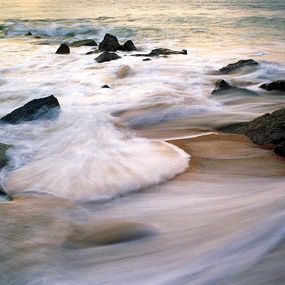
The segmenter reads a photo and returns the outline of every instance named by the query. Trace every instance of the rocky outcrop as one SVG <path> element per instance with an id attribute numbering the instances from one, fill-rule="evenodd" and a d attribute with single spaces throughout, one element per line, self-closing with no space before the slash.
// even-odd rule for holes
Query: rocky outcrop
<path id="1" fill-rule="evenodd" d="M 133 42 L 131 40 L 127 40 L 129 41 L 125 42 L 121 48 L 122 51 L 136 51 L 137 49 Z"/>
<path id="2" fill-rule="evenodd" d="M 279 80 L 277 81 L 273 81 L 273 82 L 260 85 L 260 88 L 264 89 L 268 91 L 285 91 L 285 80 Z"/>
<path id="3" fill-rule="evenodd" d="M 24 121 L 29 121 L 46 118 L 47 119 L 54 118 L 58 113 L 58 111 L 60 107 L 58 100 L 52 95 L 50 96 L 33 100 L 21 107 L 16 109 L 10 113 L 0 119 L 0 122 L 5 123 L 16 124 L 20 123 Z"/>
<path id="4" fill-rule="evenodd" d="M 121 57 L 116 54 L 117 53 L 109 52 L 103 52 L 103 53 L 99 55 L 99 56 L 95 58 L 95 62 L 96 61 L 99 63 L 101 63 L 114 60 L 121 58 Z"/>
<path id="5" fill-rule="evenodd" d="M 80 40 L 72 42 L 71 45 L 73 47 L 88 46 L 97 46 L 97 44 L 94 40 L 90 39 L 86 39 L 84 40 Z"/>
<path id="6" fill-rule="evenodd" d="M 99 50 L 103 51 L 107 51 L 116 52 L 116 51 L 121 49 L 121 46 L 118 41 L 117 37 L 114 36 L 108 33 L 106 33 L 102 42 L 100 42 L 99 46 Z"/>
<path id="7" fill-rule="evenodd" d="M 230 64 L 220 69 L 219 70 L 220 73 L 226 74 L 234 72 L 242 68 L 247 67 L 254 67 L 258 65 L 258 62 L 257 62 L 252 59 L 247 59 L 245 60 L 241 60 L 237 62 Z"/>
<path id="8" fill-rule="evenodd" d="M 150 53 L 146 54 L 135 54 L 131 56 L 134 56 L 141 57 L 139 56 L 146 57 L 165 56 L 170 55 L 175 55 L 180 54 L 187 55 L 187 50 L 184 49 L 180 51 L 171 50 L 166 48 L 159 48 L 152 50 Z"/>
<path id="9" fill-rule="evenodd" d="M 70 49 L 68 45 L 64 43 L 63 44 L 62 43 L 58 49 L 57 48 L 56 54 L 68 54 L 70 53 Z"/>
<path id="10" fill-rule="evenodd" d="M 230 125 L 219 128 L 219 131 L 230 133 L 241 134 L 245 135 L 251 139 L 255 143 L 259 145 L 268 144 L 274 144 L 278 145 L 275 150 L 275 153 L 280 154 L 284 153 L 281 151 L 284 150 L 285 134 L 285 108 L 276 111 L 270 114 L 268 113 L 253 120 L 248 122 L 243 122 L 231 124 Z"/>

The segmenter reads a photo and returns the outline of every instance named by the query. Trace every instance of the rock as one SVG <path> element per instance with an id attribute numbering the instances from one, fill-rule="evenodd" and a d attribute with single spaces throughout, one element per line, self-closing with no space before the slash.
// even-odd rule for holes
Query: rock
<path id="1" fill-rule="evenodd" d="M 100 88 L 111 88 L 111 87 L 107 85 L 104 85 Z"/>
<path id="2" fill-rule="evenodd" d="M 252 59 L 247 59 L 245 60 L 241 60 L 237 62 L 230 64 L 220 69 L 219 68 L 219 72 L 223 73 L 224 74 L 230 73 L 235 71 L 239 69 L 244 67 L 248 67 L 257 66 L 258 64 L 258 62 L 257 62 Z"/>
<path id="3" fill-rule="evenodd" d="M 132 73 L 132 70 L 130 66 L 126 65 L 122 65 L 122 67 L 121 65 L 118 71 L 117 70 L 116 77 L 119 79 L 121 79 L 126 77 Z"/>
<path id="4" fill-rule="evenodd" d="M 32 31 L 31 33 L 30 31 L 26 33 L 25 36 L 33 36 Z"/>
<path id="5" fill-rule="evenodd" d="M 278 81 L 273 81 L 273 82 L 260 85 L 260 88 L 264 89 L 268 91 L 272 91 L 276 90 L 281 91 L 285 91 L 285 80 L 276 80 Z"/>
<path id="6" fill-rule="evenodd" d="M 96 58 L 94 59 L 99 63 L 103 63 L 103 62 L 115 60 L 120 58 L 122 58 L 115 53 L 109 52 L 106 51 L 101 54 Z"/>
<path id="7" fill-rule="evenodd" d="M 40 119 L 45 119 L 43 118 L 49 119 L 54 118 L 58 113 L 58 111 L 60 107 L 58 100 L 52 95 L 50 96 L 33 100 L 21 107 L 16 109 L 10 113 L 0 119 L 0 121 L 4 123 L 17 124 L 26 121 L 30 121 Z"/>
<path id="8" fill-rule="evenodd" d="M 285 141 L 283 141 L 283 142 L 277 145 L 274 150 L 274 153 L 280 156 L 281 156 L 285 157 Z"/>
<path id="9" fill-rule="evenodd" d="M 6 152 L 10 146 L 5 144 L 0 143 L 0 170 L 8 163 L 8 159 L 6 155 Z"/>
<path id="10" fill-rule="evenodd" d="M 157 48 L 159 49 L 155 49 L 150 52 L 149 56 L 156 56 L 163 55 L 180 54 L 187 55 L 187 50 L 183 49 L 182 51 L 176 51 L 164 48 Z"/>
<path id="11" fill-rule="evenodd" d="M 88 52 L 87 51 L 86 55 L 90 55 L 93 54 L 98 53 L 98 50 L 92 50 Z"/>
<path id="12" fill-rule="evenodd" d="M 235 123 L 230 125 L 219 128 L 219 130 L 225 132 L 230 133 L 243 134 L 247 136 L 255 143 L 260 145 L 267 144 L 278 144 L 285 141 L 285 108 L 276 111 L 270 114 L 268 113 L 253 120 L 248 122 Z"/>
<path id="13" fill-rule="evenodd" d="M 227 90 L 233 87 L 234 86 L 232 86 L 227 82 L 225 80 L 221 79 L 222 80 L 218 80 L 215 84 L 215 88 L 212 92 L 212 94 L 226 90 Z"/>
<path id="14" fill-rule="evenodd" d="M 121 49 L 121 45 L 119 44 L 118 39 L 114 36 L 108 33 L 106 33 L 103 40 L 99 45 L 99 50 L 104 51 L 110 51 L 114 52 Z"/>
<path id="15" fill-rule="evenodd" d="M 151 58 L 146 58 L 141 61 L 151 61 Z"/>
<path id="16" fill-rule="evenodd" d="M 97 46 L 97 44 L 94 40 L 90 39 L 86 39 L 84 40 L 80 40 L 72 42 L 71 45 L 73 47 L 88 46 Z"/>
<path id="17" fill-rule="evenodd" d="M 122 51 L 136 51 L 137 49 L 134 44 L 131 40 L 127 40 L 129 41 L 125 42 L 123 46 L 121 47 Z"/>
<path id="18" fill-rule="evenodd" d="M 62 43 L 58 49 L 57 48 L 56 54 L 68 54 L 70 53 L 70 49 L 68 45 L 64 43 L 63 44 Z"/>

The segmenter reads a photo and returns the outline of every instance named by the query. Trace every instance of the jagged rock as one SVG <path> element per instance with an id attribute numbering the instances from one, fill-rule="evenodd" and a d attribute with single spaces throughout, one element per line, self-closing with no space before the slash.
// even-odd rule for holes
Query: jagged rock
<path id="1" fill-rule="evenodd" d="M 118 41 L 117 37 L 114 36 L 108 33 L 106 33 L 103 40 L 99 45 L 99 50 L 104 51 L 110 51 L 114 52 L 121 49 L 121 46 Z"/>
<path id="2" fill-rule="evenodd" d="M 52 95 L 50 96 L 33 100 L 21 107 L 16 109 L 10 113 L 0 119 L 1 122 L 4 123 L 16 124 L 20 123 L 24 121 L 30 121 L 40 119 L 45 119 L 43 118 L 49 119 L 54 118 L 58 113 L 58 111 L 60 107 L 58 100 Z"/>
<path id="3" fill-rule="evenodd" d="M 61 44 L 59 48 L 57 49 L 56 54 L 68 54 L 70 53 L 70 49 L 68 45 L 64 43 L 65 44 Z"/>
<path id="4" fill-rule="evenodd" d="M 88 46 L 97 46 L 97 44 L 94 40 L 90 39 L 86 39 L 84 40 L 80 40 L 72 42 L 71 45 L 73 47 Z"/>
<path id="5" fill-rule="evenodd" d="M 233 87 L 234 86 L 232 86 L 227 82 L 225 80 L 221 79 L 222 80 L 218 80 L 215 84 L 215 88 L 212 92 L 212 94 L 214 94 L 222 91 L 227 90 Z"/>
<path id="6" fill-rule="evenodd" d="M 123 46 L 121 47 L 122 51 L 136 51 L 137 49 L 134 44 L 131 40 L 127 40 L 129 41 L 125 42 Z"/>
<path id="7" fill-rule="evenodd" d="M 260 145 L 267 144 L 278 144 L 285 141 L 285 108 L 276 111 L 270 114 L 268 113 L 253 120 L 248 122 L 235 123 L 219 128 L 219 130 L 225 132 L 230 133 L 243 134 L 247 136 L 255 143 Z"/>
<path id="8" fill-rule="evenodd" d="M 109 52 L 106 51 L 101 54 L 96 58 L 94 59 L 99 63 L 103 63 L 103 62 L 115 60 L 120 58 L 122 58 L 115 53 Z"/>
<path id="9" fill-rule="evenodd" d="M 100 88 L 111 88 L 111 87 L 107 85 L 104 85 Z"/>
<path id="10" fill-rule="evenodd" d="M 268 91 L 272 91 L 276 90 L 281 91 L 285 91 L 285 80 L 276 80 L 278 81 L 274 81 L 270 83 L 263 84 L 259 87 L 263 89 L 264 89 Z"/>
<path id="11" fill-rule="evenodd" d="M 283 142 L 277 145 L 274 150 L 274 153 L 280 156 L 281 156 L 285 157 L 285 141 L 283 141 Z"/>
<path id="12" fill-rule="evenodd" d="M 258 64 L 258 62 L 257 62 L 252 59 L 247 59 L 245 60 L 241 60 L 237 62 L 230 64 L 220 69 L 219 68 L 219 72 L 223 73 L 224 74 L 230 73 L 235 71 L 239 69 L 244 67 L 248 67 L 257 66 Z"/>

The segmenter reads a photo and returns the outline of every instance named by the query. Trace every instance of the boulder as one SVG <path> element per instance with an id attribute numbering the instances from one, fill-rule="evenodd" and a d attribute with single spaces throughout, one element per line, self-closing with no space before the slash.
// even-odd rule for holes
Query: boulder
<path id="1" fill-rule="evenodd" d="M 72 42 L 71 45 L 73 47 L 88 46 L 97 46 L 97 44 L 94 40 L 90 39 L 86 39 L 84 40 L 80 40 Z"/>
<path id="2" fill-rule="evenodd" d="M 281 156 L 285 157 L 285 141 L 283 141 L 283 142 L 277 145 L 274 150 L 274 153 L 280 156 Z"/>
<path id="3" fill-rule="evenodd" d="M 100 88 L 111 88 L 111 87 L 107 85 L 104 85 Z"/>
<path id="4" fill-rule="evenodd" d="M 260 88 L 264 89 L 268 91 L 285 91 L 285 80 L 276 80 L 278 81 L 273 81 L 273 82 L 260 85 Z"/>
<path id="5" fill-rule="evenodd" d="M 231 133 L 242 134 L 247 136 L 255 143 L 259 145 L 268 144 L 278 144 L 285 141 L 285 107 L 270 114 L 268 113 L 261 116 L 251 121 L 247 122 L 236 123 L 232 124 L 219 128 L 219 130 L 224 132 Z"/>
<path id="6" fill-rule="evenodd" d="M 25 36 L 33 36 L 32 31 L 31 33 L 30 31 L 26 33 Z"/>
<path id="7" fill-rule="evenodd" d="M 121 46 L 118 41 L 117 37 L 114 36 L 108 33 L 106 33 L 103 40 L 99 45 L 99 50 L 104 51 L 110 51 L 114 52 L 121 49 Z"/>
<path id="8" fill-rule="evenodd" d="M 130 40 L 128 40 L 128 41 L 124 43 L 124 44 L 121 48 L 122 51 L 136 51 L 137 49 L 133 42 Z"/>
<path id="9" fill-rule="evenodd" d="M 68 54 L 70 53 L 70 49 L 68 45 L 64 43 L 63 44 L 62 43 L 58 49 L 57 48 L 56 54 Z"/>
<path id="10" fill-rule="evenodd" d="M 234 86 L 232 86 L 227 82 L 225 80 L 221 79 L 221 80 L 216 81 L 215 85 L 215 89 L 212 91 L 212 95 L 213 94 L 226 90 L 230 89 Z"/>
<path id="11" fill-rule="evenodd" d="M 101 63 L 114 60 L 121 58 L 121 57 L 116 54 L 117 53 L 107 52 L 108 51 L 104 52 L 94 59 L 99 63 Z"/>
<path id="12" fill-rule="evenodd" d="M 219 72 L 225 74 L 237 71 L 238 70 L 241 68 L 246 67 L 250 67 L 257 66 L 258 64 L 258 62 L 257 62 L 252 59 L 248 59 L 244 60 L 241 60 L 237 62 L 230 64 L 220 69 L 219 68 Z"/>
<path id="13" fill-rule="evenodd" d="M 0 119 L 0 122 L 4 123 L 17 124 L 26 121 L 30 121 L 40 119 L 50 119 L 55 117 L 58 113 L 58 111 L 60 107 L 58 100 L 52 95 L 50 96 L 38 99 L 35 99 L 29 102 L 23 106 L 14 110 Z"/>

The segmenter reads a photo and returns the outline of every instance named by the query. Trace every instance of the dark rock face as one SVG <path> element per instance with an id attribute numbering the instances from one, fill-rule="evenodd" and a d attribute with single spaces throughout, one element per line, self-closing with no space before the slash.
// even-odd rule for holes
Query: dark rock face
<path id="1" fill-rule="evenodd" d="M 232 86 L 227 82 L 225 80 L 221 79 L 222 80 L 218 80 L 215 84 L 215 88 L 212 92 L 212 94 L 216 94 L 215 93 L 230 89 L 230 88 L 234 87 Z"/>
<path id="2" fill-rule="evenodd" d="M 0 143 L 0 171 L 8 162 L 8 158 L 7 160 L 6 152 L 10 146 L 5 144 Z"/>
<path id="3" fill-rule="evenodd" d="M 247 136 L 255 143 L 260 145 L 273 143 L 274 144 L 278 144 L 285 141 L 285 108 L 276 111 L 270 114 L 268 113 L 253 120 L 248 122 L 237 123 L 226 126 L 219 129 L 221 131 L 229 133 L 243 134 Z"/>
<path id="4" fill-rule="evenodd" d="M 259 87 L 268 91 L 272 91 L 276 90 L 281 91 L 285 91 L 285 80 L 277 80 L 279 81 L 274 81 L 270 83 L 264 84 L 263 84 Z"/>
<path id="5" fill-rule="evenodd" d="M 71 46 L 75 47 L 86 46 L 97 46 L 97 44 L 94 40 L 90 39 L 86 39 L 84 40 L 73 41 L 75 42 L 71 43 Z"/>
<path id="6" fill-rule="evenodd" d="M 128 41 L 124 43 L 124 44 L 121 48 L 122 51 L 136 51 L 137 49 L 134 44 L 131 40 L 128 40 Z"/>
<path id="7" fill-rule="evenodd" d="M 103 40 L 99 45 L 99 50 L 104 51 L 110 51 L 114 52 L 121 49 L 121 46 L 118 41 L 117 37 L 114 36 L 108 33 L 106 33 Z"/>
<path id="8" fill-rule="evenodd" d="M 70 49 L 68 45 L 66 44 L 61 44 L 59 48 L 57 49 L 56 54 L 68 54 L 70 53 Z"/>
<path id="9" fill-rule="evenodd" d="M 30 121 L 40 119 L 50 119 L 55 117 L 58 113 L 60 106 L 58 100 L 52 95 L 50 96 L 33 100 L 21 107 L 16 109 L 10 113 L 0 119 L 0 122 L 4 123 L 17 124 L 26 121 Z"/>
<path id="10" fill-rule="evenodd" d="M 258 62 L 257 62 L 252 59 L 247 59 L 245 60 L 241 60 L 237 62 L 230 64 L 220 69 L 219 68 L 219 72 L 223 73 L 224 74 L 230 73 L 235 71 L 239 69 L 244 67 L 248 67 L 257 66 L 258 64 Z"/>
<path id="11" fill-rule="evenodd" d="M 281 156 L 285 157 L 285 141 L 283 141 L 283 142 L 277 145 L 274 150 L 274 153 L 280 156 Z"/>
<path id="12" fill-rule="evenodd" d="M 107 85 L 104 85 L 100 88 L 111 88 L 111 87 Z"/>
<path id="13" fill-rule="evenodd" d="M 120 58 L 122 58 L 115 53 L 109 52 L 104 52 L 96 58 L 94 59 L 99 63 L 103 63 L 103 62 L 115 60 Z"/>

